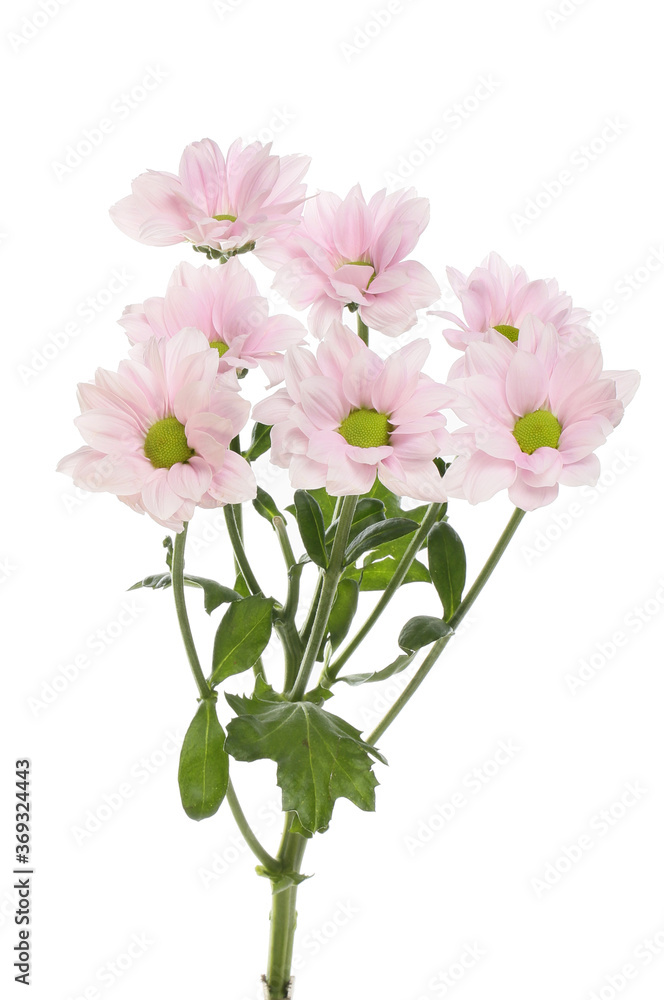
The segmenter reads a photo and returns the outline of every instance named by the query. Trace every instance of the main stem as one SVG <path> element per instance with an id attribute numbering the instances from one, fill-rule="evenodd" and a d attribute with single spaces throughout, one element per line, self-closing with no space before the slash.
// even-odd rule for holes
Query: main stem
<path id="1" fill-rule="evenodd" d="M 297 921 L 296 901 L 298 885 L 292 885 L 285 889 L 279 889 L 278 884 L 273 882 L 270 935 L 266 981 L 271 1000 L 285 1000 L 288 987 L 290 981 L 295 932 Z M 299 873 L 307 841 L 305 837 L 290 831 L 293 813 L 285 814 L 284 832 L 277 858 L 284 872 Z"/>
<path id="2" fill-rule="evenodd" d="M 346 496 L 343 500 L 339 517 L 339 523 L 332 547 L 329 564 L 325 572 L 316 614 L 295 684 L 289 696 L 294 701 L 302 699 L 322 641 L 324 637 L 340 579 L 344 569 L 345 553 L 358 499 L 358 496 Z"/>
<path id="3" fill-rule="evenodd" d="M 454 632 L 474 603 L 490 577 L 525 515 L 525 511 L 516 508 L 500 538 L 480 573 L 449 622 L 453 632 L 436 642 L 409 683 L 378 725 L 366 738 L 366 742 L 373 745 L 378 740 L 399 714 L 429 673 L 446 647 Z"/>

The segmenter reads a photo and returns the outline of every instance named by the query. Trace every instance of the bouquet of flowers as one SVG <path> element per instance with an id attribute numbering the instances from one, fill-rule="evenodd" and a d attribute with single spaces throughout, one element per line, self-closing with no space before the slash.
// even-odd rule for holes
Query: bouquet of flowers
<path id="1" fill-rule="evenodd" d="M 493 252 L 467 276 L 449 267 L 448 280 L 460 303 L 460 315 L 433 310 L 447 324 L 441 333 L 456 355 L 445 383 L 425 372 L 431 345 L 424 337 L 390 349 L 441 296 L 432 272 L 410 256 L 429 219 L 429 202 L 411 190 L 375 193 L 367 202 L 358 184 L 343 199 L 332 192 L 306 193 L 307 157 L 274 155 L 269 144 L 233 142 L 225 157 L 215 142 L 205 139 L 184 149 L 178 174 L 151 170 L 134 180 L 131 194 L 111 209 L 112 220 L 129 236 L 153 247 L 186 242 L 209 263 L 178 265 L 163 295 L 127 307 L 120 321 L 132 346 L 116 372 L 98 369 L 93 382 L 79 384 L 78 429 L 86 443 L 57 467 L 87 491 L 105 491 L 167 528 L 165 569 L 135 586 L 170 590 L 199 699 L 181 749 L 178 777 L 182 806 L 193 820 L 210 819 L 226 801 L 272 892 L 269 949 L 264 984 L 266 998 L 290 997 L 297 900 L 307 842 L 328 829 L 336 800 L 344 796 L 362 810 L 375 809 L 376 770 L 387 763 L 377 744 L 439 659 L 495 568 L 526 512 L 554 502 L 562 486 L 594 485 L 601 471 L 596 451 L 619 422 L 639 383 L 638 373 L 606 370 L 588 318 L 552 280 L 534 280 Z M 229 773 L 229 761 L 272 760 L 282 797 L 283 835 L 272 853 L 259 841 L 245 817 Z M 465 546 L 447 516 L 450 497 L 476 505 L 505 490 L 515 510 L 477 578 L 467 587 Z M 198 508 L 222 507 L 235 562 L 223 582 L 184 572 L 187 529 Z M 407 669 L 412 677 L 374 730 L 364 734 L 330 709 L 336 686 L 378 684 Z M 392 617 L 402 587 L 416 581 L 434 586 L 440 613 L 405 620 L 392 662 L 382 663 L 362 645 L 389 606 Z M 261 587 L 261 565 L 251 565 L 244 542 L 252 526 L 243 504 L 270 523 L 284 569 L 284 591 L 275 597 Z M 212 663 L 202 665 L 187 614 L 185 588 L 200 589 L 207 614 L 224 610 L 214 636 Z M 296 310 L 308 309 L 308 329 L 291 315 L 273 313 L 243 261 L 252 253 L 274 274 L 273 288 Z M 288 471 L 294 497 L 282 510 L 257 480 L 254 463 L 268 452 L 271 464 Z M 261 657 L 275 632 L 283 649 L 283 669 L 268 672 Z M 242 388 L 263 371 L 269 393 L 252 407 Z M 246 672 L 253 679 L 242 695 L 233 690 L 232 678 Z M 310 604 L 303 608 L 301 580 L 310 577 Z"/>

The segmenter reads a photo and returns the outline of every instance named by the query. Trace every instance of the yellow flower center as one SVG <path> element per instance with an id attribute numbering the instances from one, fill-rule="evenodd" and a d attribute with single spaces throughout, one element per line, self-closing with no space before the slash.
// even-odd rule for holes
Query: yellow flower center
<path id="1" fill-rule="evenodd" d="M 541 447 L 557 448 L 563 427 L 551 412 L 539 409 L 522 417 L 516 422 L 513 433 L 522 452 L 532 454 Z"/>
<path id="2" fill-rule="evenodd" d="M 235 215 L 227 214 L 221 214 L 212 216 L 215 220 L 220 221 L 229 221 L 234 222 L 238 219 Z"/>
<path id="3" fill-rule="evenodd" d="M 229 347 L 226 343 L 220 340 L 217 340 L 210 342 L 210 347 L 216 348 L 220 357 L 221 357 L 228 351 Z"/>
<path id="4" fill-rule="evenodd" d="M 518 340 L 519 330 L 513 326 L 505 324 L 501 324 L 494 327 L 495 330 L 500 333 L 513 343 Z"/>
<path id="5" fill-rule="evenodd" d="M 145 454 L 155 468 L 171 468 L 174 464 L 187 462 L 196 452 L 188 446 L 184 425 L 179 422 L 176 417 L 170 416 L 159 421 L 150 428 L 145 438 L 144 449 Z"/>
<path id="6" fill-rule="evenodd" d="M 340 424 L 338 431 L 350 445 L 365 448 L 385 446 L 389 444 L 388 418 L 386 414 L 380 413 L 373 409 L 361 408 L 350 413 Z"/>

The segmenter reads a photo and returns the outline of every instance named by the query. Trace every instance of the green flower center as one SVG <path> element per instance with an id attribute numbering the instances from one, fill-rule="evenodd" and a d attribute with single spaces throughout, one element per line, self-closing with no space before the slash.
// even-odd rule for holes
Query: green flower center
<path id="1" fill-rule="evenodd" d="M 220 221 L 229 221 L 234 222 L 238 219 L 236 216 L 229 214 L 221 214 L 212 216 L 215 220 Z"/>
<path id="2" fill-rule="evenodd" d="M 501 324 L 494 327 L 495 330 L 500 333 L 513 343 L 518 340 L 519 330 L 513 326 L 505 324 Z"/>
<path id="3" fill-rule="evenodd" d="M 159 421 L 150 428 L 145 438 L 144 449 L 145 454 L 155 468 L 170 468 L 177 463 L 184 463 L 195 454 L 194 450 L 188 446 L 184 425 L 179 422 L 176 417 L 170 416 Z"/>
<path id="4" fill-rule="evenodd" d="M 551 412 L 539 409 L 522 417 L 516 422 L 513 433 L 522 452 L 532 454 L 541 447 L 557 448 L 562 430 L 561 424 Z"/>
<path id="5" fill-rule="evenodd" d="M 220 340 L 217 340 L 210 342 L 210 347 L 216 348 L 220 357 L 221 357 L 229 350 L 229 346 L 224 342 Z"/>
<path id="6" fill-rule="evenodd" d="M 372 409 L 361 408 L 350 413 L 340 424 L 338 431 L 350 445 L 365 448 L 385 446 L 389 444 L 388 418 L 386 414 L 380 413 Z"/>

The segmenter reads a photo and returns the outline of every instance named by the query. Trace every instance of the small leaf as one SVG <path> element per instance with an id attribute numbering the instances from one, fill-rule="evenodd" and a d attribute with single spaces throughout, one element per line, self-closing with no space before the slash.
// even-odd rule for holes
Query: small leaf
<path id="1" fill-rule="evenodd" d="M 239 600 L 242 595 L 235 590 L 224 586 L 213 580 L 185 574 L 183 579 L 185 586 L 198 588 L 204 590 L 204 604 L 205 610 L 209 614 L 223 603 L 228 603 Z M 162 589 L 171 588 L 172 580 L 170 572 L 149 576 L 130 587 L 129 591 L 140 588 Z"/>
<path id="2" fill-rule="evenodd" d="M 234 585 L 234 589 L 242 598 L 246 598 L 252 596 L 241 572 L 238 572 Z"/>
<path id="3" fill-rule="evenodd" d="M 450 626 L 443 620 L 428 616 L 416 616 L 409 620 L 402 629 L 398 639 L 399 645 L 406 653 L 414 652 L 452 633 Z"/>
<path id="4" fill-rule="evenodd" d="M 415 657 L 415 651 L 411 651 L 410 653 L 401 655 L 386 667 L 378 671 L 372 672 L 340 676 L 335 681 L 342 681 L 352 686 L 355 686 L 370 682 L 378 682 L 389 678 L 401 672 L 406 669 Z"/>
<path id="5" fill-rule="evenodd" d="M 385 762 L 377 750 L 362 740 L 359 731 L 343 720 L 308 702 L 277 702 L 256 700 L 247 713 L 233 719 L 229 726 L 226 748 L 237 760 L 248 761 L 270 759 L 277 763 L 277 781 L 282 790 L 282 806 L 285 811 L 295 811 L 303 827 L 310 832 L 324 831 L 328 827 L 336 798 L 346 797 L 361 809 L 371 812 L 375 807 L 375 788 L 378 782 L 372 770 L 371 756 Z"/>
<path id="6" fill-rule="evenodd" d="M 224 749 L 225 735 L 217 717 L 215 699 L 207 698 L 201 702 L 185 736 L 180 756 L 178 775 L 178 780 L 183 808 L 189 817 L 197 821 L 211 817 L 217 812 L 226 794 L 229 774 L 229 757 Z"/>
<path id="7" fill-rule="evenodd" d="M 214 686 L 231 675 L 242 672 L 253 667 L 270 640 L 272 628 L 272 614 L 273 600 L 259 596 L 255 596 L 233 602 L 222 619 L 215 637 L 213 653 L 213 667 L 210 681 Z"/>
<path id="8" fill-rule="evenodd" d="M 253 427 L 251 440 L 249 448 L 243 453 L 243 457 L 249 462 L 253 462 L 270 448 L 271 442 L 271 426 L 256 422 Z"/>
<path id="9" fill-rule="evenodd" d="M 348 547 L 346 555 L 346 564 L 352 564 L 366 551 L 386 542 L 391 541 L 416 530 L 418 526 L 416 521 L 405 518 L 392 518 L 372 525 L 363 530 Z"/>
<path id="10" fill-rule="evenodd" d="M 173 549 L 173 541 L 171 536 L 166 536 L 163 540 L 162 544 L 166 551 L 166 563 L 170 571 L 172 569 Z"/>
<path id="11" fill-rule="evenodd" d="M 271 523 L 273 518 L 278 516 L 285 520 L 284 516 L 278 508 L 272 496 L 259 486 L 257 486 L 257 497 L 251 501 L 256 511 L 263 517 Z"/>
<path id="12" fill-rule="evenodd" d="M 447 522 L 440 522 L 433 527 L 428 539 L 428 557 L 430 574 L 443 606 L 445 620 L 449 621 L 461 602 L 466 579 L 466 558 L 463 544 L 458 534 Z"/>
<path id="13" fill-rule="evenodd" d="M 172 584 L 170 571 L 167 573 L 161 573 L 147 576 L 142 580 L 128 588 L 129 591 L 142 588 L 159 589 L 164 589 L 169 588 Z"/>
<path id="14" fill-rule="evenodd" d="M 304 490 L 295 490 L 294 499 L 297 519 L 301 537 L 307 553 L 313 562 L 320 567 L 327 568 L 328 562 L 325 544 L 325 525 L 322 510 L 315 498 L 308 492 Z"/>

